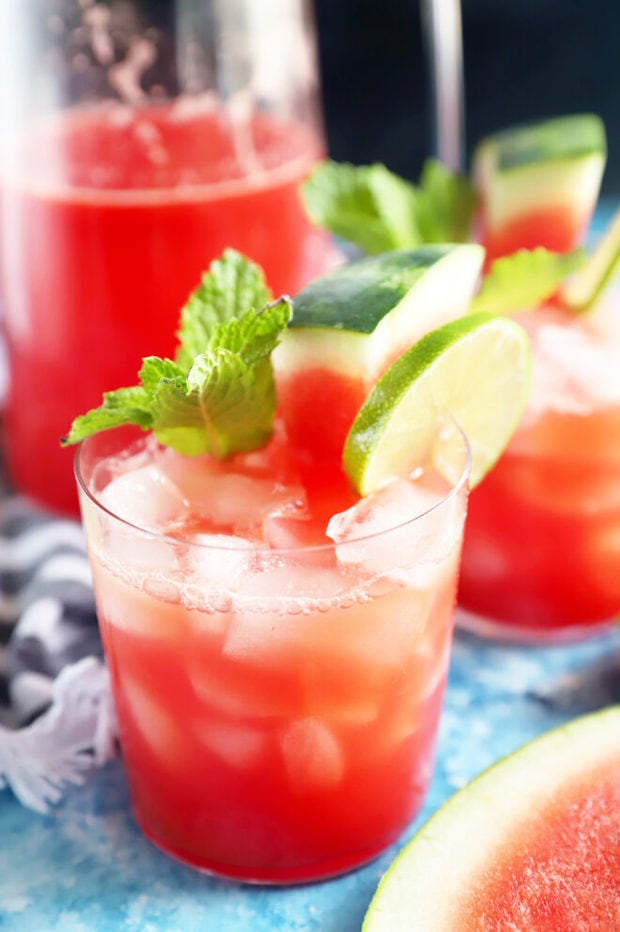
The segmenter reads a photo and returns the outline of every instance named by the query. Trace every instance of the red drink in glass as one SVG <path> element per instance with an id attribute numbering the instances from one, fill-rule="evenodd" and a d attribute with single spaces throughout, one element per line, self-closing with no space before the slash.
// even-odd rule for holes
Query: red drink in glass
<path id="1" fill-rule="evenodd" d="M 459 603 L 465 611 L 461 620 L 466 627 L 498 637 L 545 641 L 568 640 L 586 636 L 612 623 L 620 608 L 620 327 L 616 321 L 618 295 L 612 292 L 596 310 L 581 319 L 560 310 L 544 309 L 522 316 L 521 321 L 532 333 L 533 383 L 530 402 L 518 430 L 497 465 L 471 496 L 460 580 Z"/>
<path id="2" fill-rule="evenodd" d="M 135 383 L 145 341 L 156 355 L 172 355 L 178 311 L 213 258 L 234 246 L 263 267 L 273 293 L 292 293 L 326 266 L 329 256 L 328 240 L 311 226 L 302 209 L 297 187 L 323 151 L 320 133 L 309 125 L 259 117 L 236 129 L 221 110 L 190 111 L 168 105 L 141 109 L 117 107 L 81 112 L 50 122 L 29 137 L 18 160 L 20 173 L 4 179 L 0 192 L 4 234 L 1 275 L 11 376 L 6 415 L 8 469 L 22 491 L 63 512 L 77 509 L 70 454 L 57 444 L 75 412 L 98 405 L 107 386 Z"/>
<path id="3" fill-rule="evenodd" d="M 87 439 L 79 453 L 78 476 L 101 629 L 112 681 L 134 812 L 143 830 L 159 847 L 195 867 L 236 879 L 269 882 L 313 880 L 346 871 L 373 857 L 395 840 L 418 810 L 431 776 L 435 739 L 448 665 L 454 597 L 467 492 L 467 450 L 458 466 L 459 481 L 451 485 L 429 466 L 408 479 L 396 479 L 363 500 L 355 499 L 345 481 L 324 483 L 313 469 L 301 475 L 279 435 L 263 450 L 219 464 L 205 456 L 191 461 L 142 438 L 128 447 L 124 429 Z"/>

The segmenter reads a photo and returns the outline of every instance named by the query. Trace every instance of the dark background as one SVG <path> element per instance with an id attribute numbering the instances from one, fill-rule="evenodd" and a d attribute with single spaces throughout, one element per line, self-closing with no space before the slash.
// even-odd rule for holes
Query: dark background
<path id="1" fill-rule="evenodd" d="M 602 193 L 620 197 L 620 0 L 461 0 L 465 70 L 466 146 L 467 164 L 477 138 L 517 122 L 574 112 L 594 111 L 605 120 L 608 138 L 608 162 Z M 433 151 L 433 129 L 429 72 L 418 0 L 315 0 L 324 109 L 330 157 L 362 164 L 380 160 L 404 176 L 417 180 L 424 157 Z"/>

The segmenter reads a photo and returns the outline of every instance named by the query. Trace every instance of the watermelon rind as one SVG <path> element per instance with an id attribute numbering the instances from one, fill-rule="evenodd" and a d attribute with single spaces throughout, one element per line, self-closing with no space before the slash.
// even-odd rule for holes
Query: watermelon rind
<path id="1" fill-rule="evenodd" d="M 397 932 L 404 929 L 419 932 L 455 932 L 459 927 L 459 902 L 481 879 L 485 870 L 492 865 L 496 854 L 525 823 L 531 825 L 534 837 L 537 814 L 564 789 L 608 764 L 617 767 L 620 753 L 620 704 L 578 718 L 535 739 L 491 767 L 450 798 L 429 820 L 399 854 L 381 880 L 364 919 L 363 932 Z"/>
<path id="2" fill-rule="evenodd" d="M 577 114 L 509 128 L 485 138 L 475 148 L 473 159 L 473 174 L 475 186 L 483 200 L 487 230 L 493 231 L 503 226 L 512 219 L 532 211 L 539 213 L 547 207 L 556 208 L 569 205 L 574 214 L 589 216 L 597 201 L 606 161 L 607 150 L 605 129 L 602 120 L 594 114 Z"/>
<path id="3" fill-rule="evenodd" d="M 479 281 L 484 257 L 484 249 L 476 244 L 439 244 L 412 250 L 399 250 L 358 260 L 318 278 L 295 296 L 292 319 L 272 357 L 277 371 L 299 371 L 304 368 L 325 368 L 367 379 L 372 383 L 393 357 L 418 340 L 424 333 L 465 314 Z"/>
<path id="4" fill-rule="evenodd" d="M 535 163 L 575 160 L 595 154 L 606 154 L 606 135 L 603 121 L 596 114 L 574 114 L 515 126 L 500 131 L 486 138 L 480 145 L 494 149 L 497 170 L 503 172 Z"/>

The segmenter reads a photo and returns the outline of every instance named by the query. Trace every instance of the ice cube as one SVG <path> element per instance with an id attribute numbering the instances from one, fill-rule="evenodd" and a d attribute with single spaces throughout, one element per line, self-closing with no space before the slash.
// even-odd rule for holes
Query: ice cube
<path id="1" fill-rule="evenodd" d="M 416 482 L 395 478 L 358 502 L 346 511 L 332 516 L 326 532 L 337 544 L 337 556 L 339 564 L 356 568 L 363 573 L 372 576 L 387 574 L 413 584 L 414 570 L 419 572 L 423 586 L 434 583 L 432 577 L 426 582 L 422 567 L 440 563 L 459 541 L 462 523 L 451 517 L 457 506 L 451 500 L 435 508 L 442 500 L 442 493 Z M 452 509 L 448 516 L 446 508 Z"/>
<path id="2" fill-rule="evenodd" d="M 301 676 L 303 696 L 303 709 L 311 716 L 336 724 L 350 726 L 364 726 L 376 721 L 380 714 L 383 697 L 372 682 L 359 676 L 343 670 L 337 661 L 334 665 L 313 662 L 311 658 L 303 667 Z"/>
<path id="3" fill-rule="evenodd" d="M 270 559 L 262 552 L 258 552 L 252 572 L 248 572 L 238 581 L 234 603 L 237 613 L 242 616 L 247 612 L 259 614 L 274 612 L 292 616 L 317 611 L 326 611 L 344 597 L 350 588 L 350 583 L 336 567 L 320 566 L 310 562 L 303 564 L 296 562 L 293 555 L 289 560 L 281 552 Z"/>
<path id="4" fill-rule="evenodd" d="M 533 365 L 532 369 L 533 381 L 525 417 L 526 421 L 549 409 L 580 414 L 588 414 L 594 409 L 620 404 L 620 368 L 618 364 L 618 344 L 589 330 L 580 320 L 549 321 L 538 314 L 532 337 Z"/>
<path id="5" fill-rule="evenodd" d="M 187 567 L 191 580 L 195 585 L 210 586 L 220 589 L 229 589 L 233 587 L 240 575 L 249 569 L 255 548 L 251 542 L 244 538 L 234 535 L 211 533 L 196 533 L 183 539 L 193 545 L 187 548 Z"/>
<path id="6" fill-rule="evenodd" d="M 389 572 L 386 576 L 409 588 L 415 589 L 422 595 L 426 595 L 427 601 L 433 599 L 438 590 L 453 585 L 458 573 L 461 553 L 460 542 L 460 529 L 446 529 L 440 534 L 427 541 L 418 541 L 418 548 L 411 551 L 408 563 Z"/>
<path id="7" fill-rule="evenodd" d="M 95 562 L 93 567 L 98 615 L 108 623 L 139 637 L 152 638 L 163 638 L 173 641 L 178 641 L 183 637 L 187 624 L 188 613 L 182 606 L 172 603 L 169 599 L 163 600 L 154 597 L 142 589 L 143 580 L 124 579 L 107 571 L 102 571 Z"/>
<path id="8" fill-rule="evenodd" d="M 316 792 L 328 791 L 336 787 L 344 777 L 345 763 L 343 752 L 335 735 L 324 723 L 315 718 L 308 717 L 293 721 L 284 732 L 281 739 L 281 749 L 288 778 L 293 793 L 300 795 Z"/>
<path id="9" fill-rule="evenodd" d="M 252 766 L 259 760 L 266 746 L 266 736 L 262 731 L 256 728 L 227 721 L 216 720 L 214 721 L 199 721 L 196 726 L 196 732 L 200 742 L 204 745 L 218 758 L 232 767 L 239 769 L 244 769 Z"/>
<path id="10" fill-rule="evenodd" d="M 181 491 L 163 471 L 154 465 L 150 464 L 128 472 L 123 473 L 111 481 L 101 493 L 101 501 L 106 509 L 133 525 L 151 531 L 160 531 L 172 522 L 179 520 L 186 514 L 188 504 Z"/>
<path id="11" fill-rule="evenodd" d="M 193 512 L 209 520 L 214 526 L 240 533 L 261 524 L 266 515 L 271 513 L 288 512 L 295 513 L 304 507 L 304 492 L 300 485 L 285 486 L 268 478 L 248 475 L 228 470 L 205 468 L 201 464 L 183 463 L 182 468 L 177 465 L 171 474 L 174 478 L 175 483 L 189 502 Z"/>
<path id="12" fill-rule="evenodd" d="M 105 541 L 105 546 L 109 557 L 126 570 L 134 570 L 140 573 L 146 572 L 155 573 L 174 571 L 177 562 L 178 550 L 174 545 L 158 536 L 151 536 L 135 530 L 131 527 L 118 523 L 108 525 Z"/>
<path id="13" fill-rule="evenodd" d="M 188 492 L 195 490 L 199 494 L 201 485 L 208 481 L 208 476 L 222 474 L 229 468 L 227 463 L 216 459 L 206 454 L 188 457 L 168 447 L 160 448 L 156 457 L 157 463 L 163 472 L 170 478 L 172 482 L 180 488 L 186 488 Z"/>
<path id="14" fill-rule="evenodd" d="M 287 550 L 314 547 L 325 547 L 322 554 L 318 549 L 313 556 L 313 562 L 328 562 L 332 550 L 331 541 L 326 537 L 324 524 L 303 515 L 293 516 L 277 513 L 268 513 L 263 522 L 263 536 L 265 541 L 271 548 Z M 304 558 L 310 558 L 310 554 L 306 551 Z"/>
<path id="15" fill-rule="evenodd" d="M 289 707 L 287 698 L 278 687 L 278 683 L 268 672 L 266 676 L 257 675 L 256 667 L 230 666 L 218 665 L 213 655 L 205 656 L 199 651 L 188 653 L 187 668 L 189 678 L 196 696 L 205 708 L 205 712 L 216 711 L 236 720 L 244 719 L 250 722 L 281 717 L 287 714 Z"/>
<path id="16" fill-rule="evenodd" d="M 387 718 L 383 722 L 383 727 L 375 746 L 377 756 L 383 753 L 390 753 L 401 743 L 411 740 L 417 732 L 417 742 L 421 750 L 426 742 L 423 736 L 425 731 L 432 729 L 444 693 L 449 651 L 445 650 L 442 656 L 431 660 L 432 665 L 423 679 L 418 679 L 417 672 L 412 676 L 411 683 L 399 695 Z"/>
<path id="17" fill-rule="evenodd" d="M 224 657 L 267 671 L 287 671 L 299 678 L 300 686 L 308 700 L 314 702 L 312 691 L 321 690 L 321 681 L 341 681 L 351 686 L 347 691 L 352 702 L 363 705 L 375 689 L 379 690 L 403 668 L 405 656 L 414 648 L 420 625 L 426 622 L 428 614 L 419 612 L 422 596 L 393 582 L 388 591 L 375 598 L 366 593 L 357 593 L 345 589 L 326 597 L 309 600 L 262 600 L 255 605 L 266 603 L 263 610 L 242 610 L 236 597 L 236 610 L 223 647 Z M 322 708 L 322 697 L 317 697 L 315 708 Z M 334 573 L 340 587 L 343 581 Z"/>
<path id="18" fill-rule="evenodd" d="M 180 760 L 188 755 L 188 747 L 183 732 L 183 725 L 161 702 L 155 695 L 136 680 L 125 676 L 122 681 L 120 696 L 121 705 L 125 707 L 143 739 L 160 762 L 174 770 L 178 769 Z"/>
<path id="19" fill-rule="evenodd" d="M 427 511 L 437 504 L 438 498 L 437 494 L 418 487 L 404 479 L 394 478 L 343 512 L 332 516 L 327 527 L 327 536 L 338 543 L 342 543 L 390 530 Z"/>
<path id="20" fill-rule="evenodd" d="M 223 649 L 224 656 L 231 660 L 269 671 L 281 670 L 290 671 L 297 669 L 299 662 L 330 651 L 334 638 L 339 639 L 338 606 L 351 601 L 347 582 L 336 569 L 312 566 L 303 567 L 283 562 L 278 558 L 271 566 L 263 567 L 263 571 L 246 574 L 240 581 L 233 600 L 234 613 Z M 336 622 L 335 627 L 330 627 L 330 620 Z"/>

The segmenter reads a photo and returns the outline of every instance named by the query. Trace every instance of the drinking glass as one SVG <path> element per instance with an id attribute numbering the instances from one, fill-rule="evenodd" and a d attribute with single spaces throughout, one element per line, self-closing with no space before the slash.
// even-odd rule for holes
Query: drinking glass
<path id="1" fill-rule="evenodd" d="M 274 294 L 293 293 L 328 262 L 329 244 L 307 221 L 297 192 L 299 184 L 325 149 L 319 104 L 314 29 L 309 0 L 3 0 L 0 36 L 0 286 L 10 373 L 6 414 L 6 454 L 9 473 L 18 489 L 57 511 L 78 511 L 69 453 L 58 447 L 75 414 L 100 404 L 102 391 L 135 381 L 143 354 L 172 355 L 178 312 L 211 260 L 230 246 L 262 265 Z"/>
<path id="2" fill-rule="evenodd" d="M 533 357 L 533 380 L 528 406 L 505 453 L 470 498 L 459 591 L 459 623 L 479 634 L 495 638 L 537 643 L 569 641 L 592 636 L 616 623 L 620 609 L 620 329 L 618 314 L 620 292 L 615 285 L 590 313 L 579 316 L 548 307 L 523 314 L 520 321 L 530 332 Z"/>
<path id="3" fill-rule="evenodd" d="M 144 833 L 163 850 L 194 867 L 238 880 L 279 883 L 314 880 L 347 871 L 372 858 L 396 840 L 419 809 L 432 773 L 435 740 L 449 662 L 456 581 L 466 506 L 469 454 L 466 441 L 451 450 L 449 480 L 429 469 L 425 491 L 393 486 L 374 504 L 362 499 L 349 533 L 334 534 L 337 542 L 313 545 L 282 541 L 304 534 L 304 522 L 287 516 L 286 497 L 299 498 L 299 489 L 278 479 L 278 507 L 270 513 L 265 505 L 266 464 L 278 474 L 286 453 L 258 451 L 233 467 L 180 457 L 123 428 L 89 437 L 78 451 L 76 467 L 100 627 L 110 673 L 133 811 Z M 211 521 L 251 524 L 251 533 L 187 535 L 179 529 L 200 527 L 207 511 Z M 392 520 L 379 532 L 363 532 L 378 515 L 371 508 L 388 508 Z M 139 507 L 144 530 L 122 517 Z"/>

